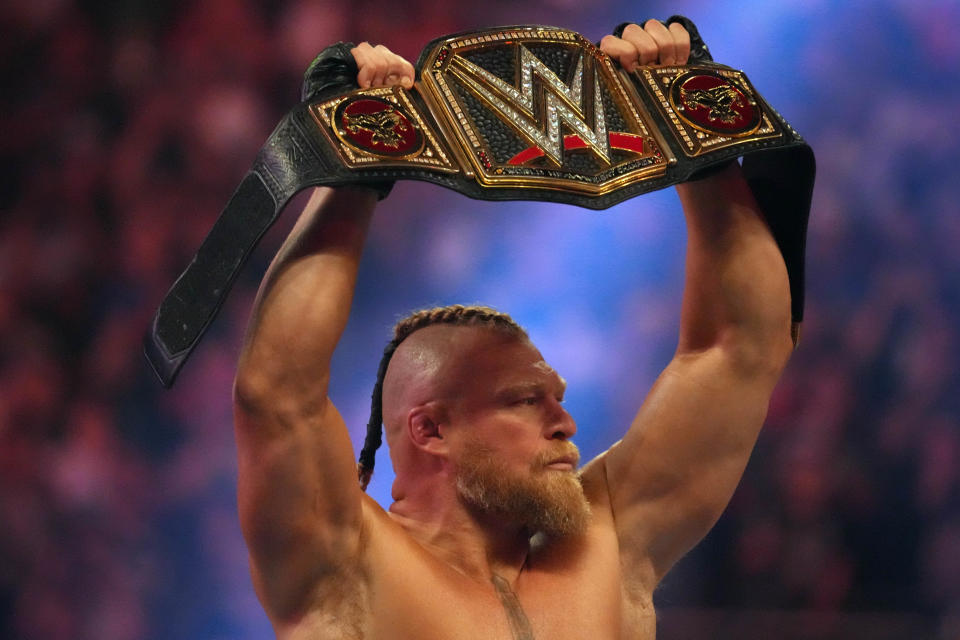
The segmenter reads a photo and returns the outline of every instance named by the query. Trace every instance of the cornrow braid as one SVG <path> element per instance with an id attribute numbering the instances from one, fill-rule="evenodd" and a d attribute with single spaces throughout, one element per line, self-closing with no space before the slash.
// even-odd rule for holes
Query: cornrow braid
<path id="1" fill-rule="evenodd" d="M 455 326 L 480 326 L 490 328 L 524 339 L 528 337 L 526 331 L 507 314 L 498 311 L 490 307 L 479 305 L 451 305 L 420 310 L 414 312 L 397 322 L 393 330 L 393 338 L 385 347 L 378 369 L 376 382 L 371 397 L 371 413 L 358 463 L 358 473 L 361 489 L 365 491 L 371 479 L 375 464 L 375 455 L 382 443 L 383 412 L 382 397 L 384 378 L 391 359 L 398 346 L 413 333 L 428 326 L 443 324 Z"/>

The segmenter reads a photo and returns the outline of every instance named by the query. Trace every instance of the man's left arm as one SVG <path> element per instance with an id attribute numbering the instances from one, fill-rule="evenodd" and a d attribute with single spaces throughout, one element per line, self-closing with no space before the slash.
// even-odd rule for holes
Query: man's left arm
<path id="1" fill-rule="evenodd" d="M 651 589 L 673 564 L 709 531 L 728 503 L 740 479 L 766 415 L 770 395 L 792 350 L 789 283 L 781 254 L 736 164 L 719 174 L 677 187 L 687 220 L 688 237 L 685 283 L 678 350 L 654 385 L 624 438 L 604 456 L 613 513 L 622 550 Z"/>
<path id="2" fill-rule="evenodd" d="M 651 591 L 673 564 L 707 533 L 726 507 L 739 481 L 766 416 L 770 396 L 792 350 L 789 282 L 784 260 L 738 166 L 736 162 L 712 176 L 677 186 L 687 225 L 687 249 L 679 341 L 675 355 L 653 386 L 624 438 L 602 457 L 623 560 L 630 578 Z M 642 50 L 652 41 L 659 47 L 661 64 L 667 36 L 678 36 L 675 24 L 668 30 L 658 23 L 648 22 L 642 29 L 634 25 L 624 30 L 623 39 L 604 39 L 604 49 L 629 69 L 631 60 L 630 39 L 643 63 L 656 60 Z"/>

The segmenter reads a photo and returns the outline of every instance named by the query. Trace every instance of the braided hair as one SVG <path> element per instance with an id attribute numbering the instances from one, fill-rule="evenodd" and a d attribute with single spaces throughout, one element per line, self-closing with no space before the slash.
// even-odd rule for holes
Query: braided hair
<path id="1" fill-rule="evenodd" d="M 384 350 L 378 369 L 376 383 L 371 396 L 371 415 L 367 426 L 364 444 L 359 457 L 358 468 L 358 475 L 362 491 L 366 490 L 374 470 L 376 450 L 382 445 L 383 417 L 382 394 L 385 375 L 391 359 L 398 346 L 409 336 L 416 331 L 429 326 L 443 324 L 454 326 L 478 326 L 500 331 L 509 335 L 524 339 L 528 338 L 526 331 L 508 315 L 486 306 L 476 305 L 451 305 L 415 311 L 395 324 L 393 331 L 393 337 Z"/>

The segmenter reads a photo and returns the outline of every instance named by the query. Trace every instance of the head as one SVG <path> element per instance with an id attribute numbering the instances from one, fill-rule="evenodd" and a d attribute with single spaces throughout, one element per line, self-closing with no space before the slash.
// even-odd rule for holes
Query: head
<path id="1" fill-rule="evenodd" d="M 418 312 L 397 324 L 394 341 L 387 347 L 374 397 L 374 409 L 361 462 L 361 475 L 371 467 L 381 419 L 385 426 L 399 486 L 435 487 L 439 483 L 455 489 L 458 498 L 473 514 L 557 537 L 583 531 L 590 513 L 576 471 L 578 452 L 569 439 L 576 431 L 574 422 L 562 406 L 565 381 L 545 362 L 522 328 L 507 316 L 486 307 L 453 306 Z"/>

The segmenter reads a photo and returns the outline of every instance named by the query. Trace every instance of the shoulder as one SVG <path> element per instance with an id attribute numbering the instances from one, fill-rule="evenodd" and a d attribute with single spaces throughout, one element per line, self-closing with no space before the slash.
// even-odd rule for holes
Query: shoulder
<path id="1" fill-rule="evenodd" d="M 595 457 L 580 470 L 580 478 L 586 498 L 595 512 L 597 509 L 609 511 L 610 507 L 610 496 L 607 475 L 606 460 L 609 449 Z"/>

